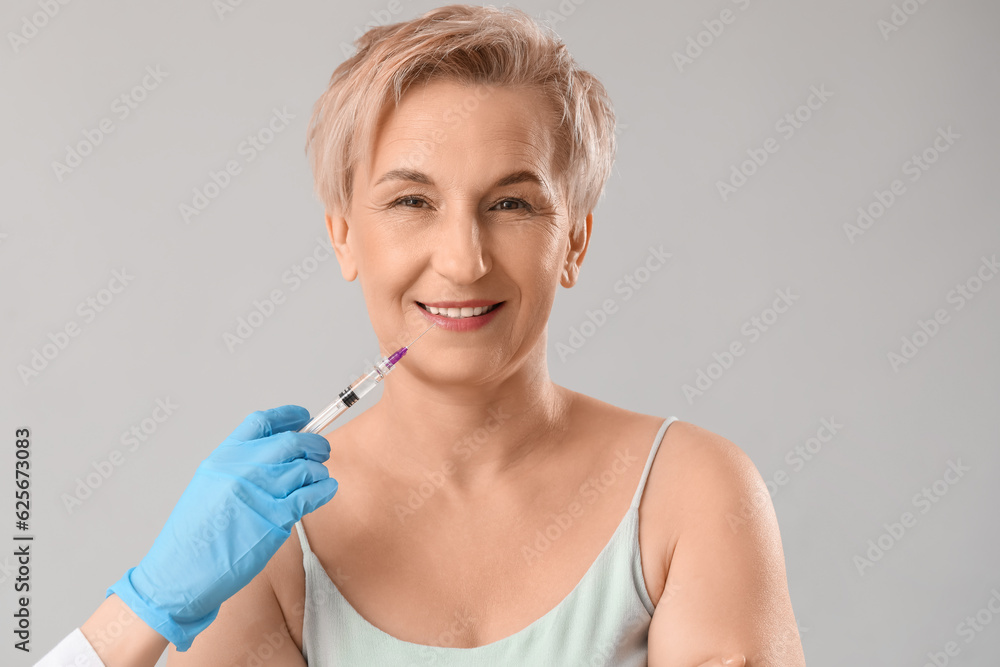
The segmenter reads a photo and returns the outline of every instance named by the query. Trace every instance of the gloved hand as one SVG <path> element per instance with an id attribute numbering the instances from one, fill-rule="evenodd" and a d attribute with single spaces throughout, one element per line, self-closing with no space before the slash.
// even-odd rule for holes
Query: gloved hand
<path id="1" fill-rule="evenodd" d="M 238 428 L 201 463 L 146 557 L 107 590 L 106 598 L 115 592 L 143 621 L 174 644 L 179 651 L 186 651 L 195 637 L 216 618 L 222 603 L 251 581 L 290 535 L 292 524 L 330 500 L 336 494 L 338 483 L 323 464 L 330 456 L 329 442 L 319 434 L 294 432 L 309 422 L 308 410 L 291 404 L 279 408 L 251 413 Z"/>

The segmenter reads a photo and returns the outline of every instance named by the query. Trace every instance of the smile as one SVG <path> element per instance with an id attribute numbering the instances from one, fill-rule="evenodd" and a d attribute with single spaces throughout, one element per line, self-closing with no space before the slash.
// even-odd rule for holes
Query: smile
<path id="1" fill-rule="evenodd" d="M 504 302 L 501 302 L 487 306 L 465 307 L 440 307 L 428 306 L 417 301 L 419 307 L 432 314 L 446 317 L 452 319 L 464 319 L 484 315 L 494 310 Z"/>
<path id="2" fill-rule="evenodd" d="M 454 332 L 469 332 L 476 331 L 485 327 L 499 314 L 505 304 L 504 301 L 493 303 L 486 300 L 459 302 L 440 302 L 436 305 L 427 305 L 420 302 L 416 302 L 425 318 L 436 324 L 439 328 Z"/>

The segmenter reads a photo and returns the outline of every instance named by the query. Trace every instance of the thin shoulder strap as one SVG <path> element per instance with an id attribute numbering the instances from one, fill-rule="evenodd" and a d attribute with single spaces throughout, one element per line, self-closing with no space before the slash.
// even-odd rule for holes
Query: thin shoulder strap
<path id="1" fill-rule="evenodd" d="M 307 538 L 305 532 L 301 519 L 294 524 L 299 540 L 303 554 L 311 553 L 311 549 Z"/>
<path id="2" fill-rule="evenodd" d="M 639 506 L 642 495 L 651 467 L 659 446 L 670 424 L 679 419 L 675 416 L 671 416 L 666 418 L 656 434 L 642 474 L 641 478 L 630 507 L 634 509 Z"/>

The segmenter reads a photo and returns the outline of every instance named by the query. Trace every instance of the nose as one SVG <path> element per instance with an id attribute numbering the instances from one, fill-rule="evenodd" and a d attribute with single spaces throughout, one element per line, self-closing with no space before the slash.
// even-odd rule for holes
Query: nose
<path id="1" fill-rule="evenodd" d="M 469 285 L 476 282 L 490 270 L 490 261 L 485 247 L 483 231 L 475 214 L 463 211 L 447 217 L 440 229 L 440 234 L 433 252 L 432 267 L 454 285 Z"/>

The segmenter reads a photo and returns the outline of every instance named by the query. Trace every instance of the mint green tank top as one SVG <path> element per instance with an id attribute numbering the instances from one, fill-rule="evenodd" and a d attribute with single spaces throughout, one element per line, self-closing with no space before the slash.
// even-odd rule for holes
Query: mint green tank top
<path id="1" fill-rule="evenodd" d="M 343 597 L 311 549 L 300 521 L 295 524 L 302 549 L 305 575 L 305 598 L 301 653 L 310 667 L 425 666 L 516 666 L 645 667 L 647 663 L 647 635 L 654 608 L 646 590 L 641 565 L 638 537 L 638 510 L 646 480 L 659 445 L 667 429 L 677 418 L 667 417 L 657 433 L 629 509 L 608 542 L 575 588 L 555 607 L 520 631 L 486 645 L 469 648 L 424 645 L 397 639 L 369 623 Z"/>

